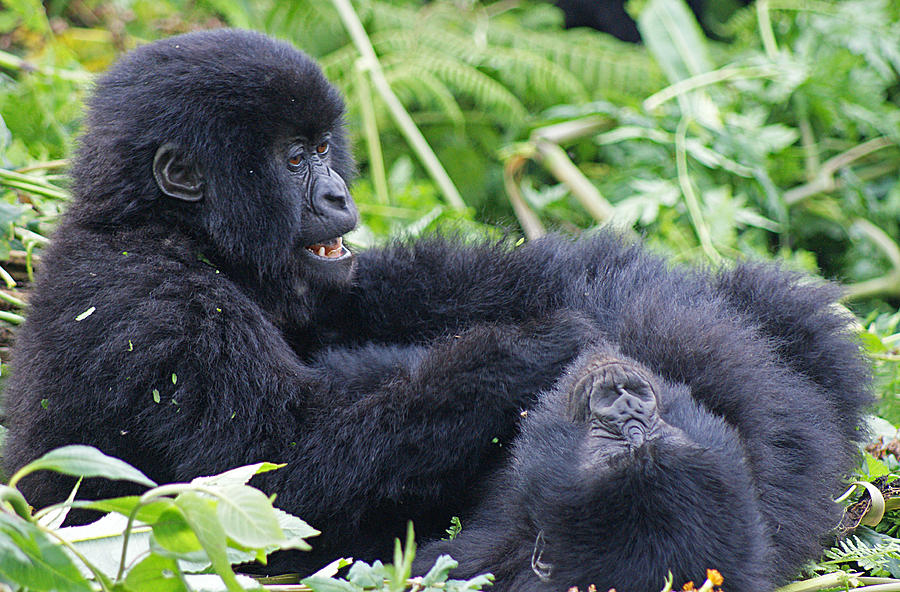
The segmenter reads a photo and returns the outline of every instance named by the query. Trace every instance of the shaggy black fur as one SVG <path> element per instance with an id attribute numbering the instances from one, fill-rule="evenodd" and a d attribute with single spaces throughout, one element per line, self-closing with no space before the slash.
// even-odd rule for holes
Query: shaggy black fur
<path id="1" fill-rule="evenodd" d="M 421 569 L 445 550 L 461 561 L 459 576 L 492 570 L 500 590 L 560 590 L 572 585 L 658 590 L 670 569 L 677 581 L 703 581 L 705 568 L 719 568 L 731 592 L 762 591 L 782 582 L 815 553 L 839 513 L 830 498 L 854 458 L 862 409 L 869 400 L 866 368 L 830 287 L 766 266 L 743 265 L 715 274 L 676 268 L 609 233 L 575 241 L 553 236 L 515 248 L 432 240 L 332 258 L 317 257 L 304 248 L 349 231 L 357 215 L 340 179 L 350 181 L 353 166 L 341 130 L 341 100 L 311 60 L 287 45 L 247 31 L 217 31 L 177 37 L 138 48 L 98 81 L 73 173 L 75 198 L 46 255 L 27 323 L 22 327 L 5 401 L 11 421 L 6 456 L 9 471 L 62 444 L 87 443 L 133 463 L 159 482 L 184 480 L 263 460 L 288 464 L 254 481 L 282 506 L 323 530 L 312 553 L 283 556 L 281 566 L 308 571 L 341 554 L 362 558 L 383 557 L 410 518 L 421 536 L 437 538 L 453 514 L 463 516 L 463 532 L 457 540 L 424 545 L 416 567 Z M 21 482 L 36 507 L 65 498 L 72 480 L 41 472 Z M 122 484 L 88 479 L 80 490 L 86 498 L 131 492 Z"/>

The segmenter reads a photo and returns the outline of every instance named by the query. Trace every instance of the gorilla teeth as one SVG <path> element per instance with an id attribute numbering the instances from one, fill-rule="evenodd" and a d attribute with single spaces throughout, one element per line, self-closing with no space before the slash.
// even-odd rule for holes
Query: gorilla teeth
<path id="1" fill-rule="evenodd" d="M 339 258 L 344 255 L 344 251 L 342 243 L 342 237 L 338 237 L 326 243 L 319 243 L 306 247 L 307 250 L 321 258 Z"/>

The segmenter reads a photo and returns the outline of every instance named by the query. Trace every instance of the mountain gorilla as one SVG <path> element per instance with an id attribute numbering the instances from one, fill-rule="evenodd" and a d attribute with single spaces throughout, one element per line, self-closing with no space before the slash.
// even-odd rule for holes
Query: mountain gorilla
<path id="1" fill-rule="evenodd" d="M 855 455 L 863 406 L 869 401 L 867 371 L 831 287 L 766 266 L 744 265 L 714 274 L 674 267 L 607 232 L 577 240 L 551 236 L 516 249 L 504 244 L 463 245 L 439 238 L 350 254 L 340 238 L 354 227 L 358 216 L 346 186 L 354 172 L 342 125 L 342 101 L 313 62 L 290 46 L 248 31 L 223 30 L 176 37 L 143 46 L 124 58 L 97 82 L 73 172 L 73 200 L 46 254 L 27 322 L 20 332 L 6 402 L 10 425 L 6 458 L 9 471 L 64 443 L 85 443 L 127 460 L 159 482 L 180 481 L 267 459 L 287 466 L 254 479 L 281 506 L 323 530 L 312 553 L 282 556 L 278 568 L 308 571 L 343 553 L 362 558 L 385 556 L 410 519 L 424 538 L 438 539 L 454 514 L 464 518 L 460 537 L 423 545 L 417 570 L 445 551 L 461 561 L 457 576 L 493 571 L 499 590 L 560 590 L 572 585 L 658 591 L 670 569 L 678 582 L 703 580 L 706 567 L 720 569 L 731 592 L 766 590 L 785 581 L 819 546 L 839 513 L 831 497 Z M 21 482 L 31 502 L 41 506 L 66 498 L 72 480 L 42 471 Z M 84 498 L 130 493 L 122 483 L 87 479 L 80 489 Z"/>

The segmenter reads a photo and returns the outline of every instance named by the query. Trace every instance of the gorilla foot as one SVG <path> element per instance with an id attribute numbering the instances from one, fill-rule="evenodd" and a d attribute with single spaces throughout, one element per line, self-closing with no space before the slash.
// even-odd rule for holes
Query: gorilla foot
<path id="1" fill-rule="evenodd" d="M 651 373 L 635 362 L 609 357 L 598 357 L 588 363 L 570 391 L 568 405 L 569 418 L 577 422 L 588 422 L 590 426 L 590 435 L 605 441 L 612 440 L 629 449 L 638 449 L 658 431 L 660 420 L 658 411 L 657 388 Z"/>

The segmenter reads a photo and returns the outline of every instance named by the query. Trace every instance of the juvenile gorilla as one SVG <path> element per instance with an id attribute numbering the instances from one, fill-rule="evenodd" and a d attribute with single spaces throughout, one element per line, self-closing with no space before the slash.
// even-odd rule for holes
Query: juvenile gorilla
<path id="1" fill-rule="evenodd" d="M 466 246 L 435 240 L 349 254 L 340 237 L 356 225 L 357 213 L 346 188 L 353 167 L 341 126 L 342 101 L 312 61 L 286 44 L 249 32 L 223 30 L 181 36 L 140 47 L 98 80 L 73 171 L 73 201 L 47 252 L 27 323 L 21 330 L 5 405 L 11 421 L 6 456 L 9 471 L 60 445 L 85 442 L 132 463 L 160 482 L 179 481 L 263 460 L 288 464 L 255 480 L 281 506 L 324 530 L 311 553 L 281 557 L 291 570 L 309 571 L 340 554 L 369 559 L 385 555 L 410 518 L 424 537 L 438 538 L 454 514 L 464 518 L 458 539 L 424 545 L 417 569 L 447 550 L 461 562 L 458 575 L 493 571 L 499 590 L 561 590 L 575 584 L 657 591 L 670 569 L 678 582 L 703 580 L 706 567 L 720 569 L 731 592 L 770 590 L 816 552 L 839 512 L 829 498 L 853 460 L 869 386 L 865 365 L 835 304 L 835 289 L 769 267 L 744 265 L 714 275 L 673 267 L 609 233 L 575 241 L 553 236 L 515 249 L 500 245 Z M 36 507 L 66 498 L 71 480 L 41 472 L 21 483 Z M 120 483 L 88 479 L 79 490 L 84 497 L 121 495 L 132 490 Z"/>

